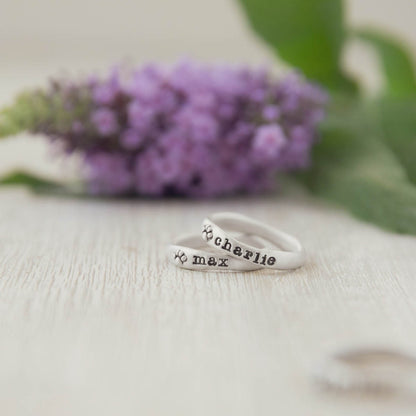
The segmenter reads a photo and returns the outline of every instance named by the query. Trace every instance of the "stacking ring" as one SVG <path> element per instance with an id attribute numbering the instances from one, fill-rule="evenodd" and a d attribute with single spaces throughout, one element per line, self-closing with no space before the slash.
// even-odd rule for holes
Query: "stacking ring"
<path id="1" fill-rule="evenodd" d="M 278 269 L 294 269 L 303 265 L 306 257 L 305 252 L 301 244 L 295 237 L 273 228 L 266 224 L 243 215 L 235 213 L 224 212 L 214 214 L 204 219 L 202 226 L 202 238 L 210 246 L 214 248 L 222 254 L 249 264 L 263 268 Z M 246 234 L 260 237 L 280 249 L 265 247 L 260 248 L 243 241 L 232 233 L 237 231 Z"/>
<path id="2" fill-rule="evenodd" d="M 413 396 L 416 392 L 416 356 L 409 352 L 387 348 L 374 348 L 362 347 L 358 348 L 347 349 L 332 353 L 326 358 L 314 369 L 313 374 L 315 380 L 323 386 L 339 391 L 348 392 L 375 393 L 398 394 L 409 394 Z"/>
<path id="3" fill-rule="evenodd" d="M 226 253 L 222 253 L 217 250 L 212 250 L 201 238 L 199 234 L 190 234 L 178 238 L 173 244 L 168 247 L 168 257 L 171 263 L 182 268 L 193 270 L 206 271 L 247 271 L 260 269 L 263 266 L 253 263 L 251 264 L 236 258 L 232 257 Z M 262 247 L 262 243 L 254 237 L 246 235 L 239 235 L 238 238 L 242 241 Z"/>

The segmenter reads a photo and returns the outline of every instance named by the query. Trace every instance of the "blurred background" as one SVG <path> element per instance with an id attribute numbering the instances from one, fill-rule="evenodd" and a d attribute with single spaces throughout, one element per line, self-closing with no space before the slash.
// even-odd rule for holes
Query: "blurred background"
<path id="1" fill-rule="evenodd" d="M 235 0 L 174 0 L 133 1 L 121 0 L 78 0 L 64 1 L 42 0 L 1 0 L 0 27 L 1 90 L 0 95 L 2 102 L 13 94 L 16 88 L 42 81 L 45 75 L 63 70 L 73 73 L 96 68 L 101 70 L 110 64 L 123 59 L 130 59 L 138 63 L 150 60 L 172 61 L 183 55 L 208 61 L 247 62 L 257 64 L 272 62 L 273 58 L 251 34 Z M 413 20 L 416 13 L 416 2 L 412 0 L 347 0 L 347 16 L 352 25 L 372 25 L 382 27 L 406 39 L 412 47 L 416 49 L 416 27 Z M 354 71 L 375 78 L 371 68 L 357 56 L 357 48 L 353 44 L 345 59 Z"/>
<path id="2" fill-rule="evenodd" d="M 189 57 L 208 62 L 250 63 L 255 65 L 270 64 L 277 70 L 282 69 L 274 57 L 249 29 L 236 1 L 230 0 L 155 0 L 151 1 L 103 0 L 78 0 L 64 1 L 42 0 L 0 0 L 0 106 L 4 105 L 11 101 L 15 93 L 26 87 L 44 85 L 47 76 L 65 74 L 76 76 L 95 71 L 103 73 L 110 65 L 122 61 L 129 61 L 135 64 L 151 61 L 171 62 L 183 57 Z M 416 27 L 414 23 L 416 12 L 416 0 L 347 0 L 347 16 L 352 26 L 370 25 L 383 28 L 406 40 L 412 49 L 416 50 Z M 5 142 L 0 153 L 0 174 L 17 166 L 35 167 L 42 174 L 56 173 L 61 166 L 59 161 L 47 160 L 47 144 L 40 140 L 24 138 Z M 369 91 L 375 91 L 381 82 L 375 57 L 370 49 L 357 43 L 349 44 L 344 58 L 350 71 L 363 79 Z"/>

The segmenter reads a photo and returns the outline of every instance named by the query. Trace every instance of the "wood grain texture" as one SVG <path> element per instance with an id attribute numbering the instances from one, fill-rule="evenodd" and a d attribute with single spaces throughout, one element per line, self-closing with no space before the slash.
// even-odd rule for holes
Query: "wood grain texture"
<path id="1" fill-rule="evenodd" d="M 243 415 L 415 415 L 411 402 L 339 396 L 317 389 L 310 377 L 310 370 L 329 348 L 339 345 L 375 344 L 414 347 L 416 343 L 416 239 L 387 233 L 354 220 L 344 213 L 320 204 L 304 195 L 289 192 L 279 197 L 262 197 L 211 202 L 169 201 L 96 201 L 34 196 L 21 190 L 1 189 L 0 194 L 0 414 L 5 415 Z M 205 214 L 221 210 L 233 210 L 257 217 L 298 236 L 309 252 L 306 266 L 293 272 L 204 273 L 181 270 L 169 265 L 165 257 L 165 246 L 182 230 L 198 230 Z"/>
<path id="2" fill-rule="evenodd" d="M 414 403 L 395 400 L 372 400 L 351 396 L 339 396 L 318 389 L 310 379 L 311 370 L 329 349 L 339 346 L 370 344 L 401 346 L 416 350 L 416 238 L 391 234 L 355 220 L 346 214 L 295 192 L 287 192 L 278 196 L 216 201 L 95 201 L 31 195 L 22 190 L 0 188 L 0 416 L 166 416 L 319 416 L 416 415 Z M 172 267 L 165 258 L 165 247 L 182 231 L 198 230 L 203 217 L 210 212 L 232 210 L 257 217 L 299 237 L 309 253 L 306 266 L 293 272 L 207 273 L 190 272 Z M 68 57 L 65 62 L 33 61 L 1 66 L 0 99 L 5 104 L 22 87 L 40 84 L 60 66 L 76 72 L 81 68 L 105 67 L 103 60 L 94 65 Z M 71 171 L 68 166 L 46 159 L 47 147 L 42 141 L 22 137 L 0 143 L 0 174 L 20 165 L 50 175 Z M 212 55 L 228 57 L 230 50 L 219 51 L 220 44 L 213 44 Z M 148 59 L 149 50 L 138 51 L 143 61 Z M 201 51 L 201 40 L 195 37 L 194 43 Z M 164 55 L 163 51 L 154 47 L 151 53 Z M 244 45 L 242 56 L 252 56 Z"/>

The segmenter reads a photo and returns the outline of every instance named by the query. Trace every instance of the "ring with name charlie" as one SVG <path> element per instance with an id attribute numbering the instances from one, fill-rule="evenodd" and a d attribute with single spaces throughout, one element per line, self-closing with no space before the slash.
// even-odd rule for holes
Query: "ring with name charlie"
<path id="1" fill-rule="evenodd" d="M 305 252 L 299 241 L 294 237 L 264 223 L 241 214 L 228 212 L 216 213 L 208 217 L 203 221 L 202 228 L 202 238 L 207 244 L 215 249 L 222 254 L 258 267 L 274 269 L 294 269 L 302 266 L 305 262 Z M 246 242 L 235 236 L 235 232 L 243 233 L 248 235 L 257 236 L 265 240 L 266 242 L 271 243 L 271 247 L 267 246 L 260 248 Z"/>

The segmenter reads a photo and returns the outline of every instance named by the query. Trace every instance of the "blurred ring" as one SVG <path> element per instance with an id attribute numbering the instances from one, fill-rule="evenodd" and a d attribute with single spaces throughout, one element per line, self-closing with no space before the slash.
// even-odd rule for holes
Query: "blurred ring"
<path id="1" fill-rule="evenodd" d="M 410 353 L 404 351 L 386 348 L 374 347 L 376 348 L 361 347 L 342 350 L 332 353 L 317 366 L 314 371 L 314 376 L 315 380 L 325 387 L 342 392 L 355 392 L 375 394 L 396 394 L 400 393 L 416 395 L 416 356 Z"/>

